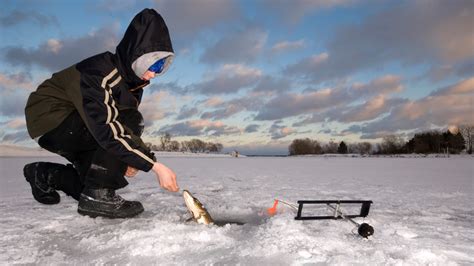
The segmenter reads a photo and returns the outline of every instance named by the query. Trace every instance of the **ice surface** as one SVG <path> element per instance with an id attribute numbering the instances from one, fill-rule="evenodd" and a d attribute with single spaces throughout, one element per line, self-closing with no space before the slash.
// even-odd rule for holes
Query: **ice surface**
<path id="1" fill-rule="evenodd" d="M 40 205 L 32 198 L 29 186 L 22 175 L 22 165 L 35 161 L 65 162 L 60 157 L 0 157 L 1 180 L 0 193 L 0 265 L 20 263 L 49 264 L 129 264 L 140 265 L 173 264 L 237 264 L 250 265 L 350 264 L 373 265 L 379 264 L 440 265 L 474 264 L 474 252 L 473 157 L 432 158 L 323 158 L 319 157 L 279 158 L 253 158 L 159 157 L 159 159 L 177 172 L 181 189 L 189 189 L 206 207 L 215 219 L 245 221 L 245 225 L 208 226 L 183 222 L 189 217 L 181 195 L 160 190 L 152 173 L 142 173 L 130 180 L 130 186 L 118 192 L 125 198 L 142 201 L 146 211 L 135 219 L 93 219 L 76 214 L 77 202 L 61 193 L 61 203 L 53 206 Z M 375 235 L 367 240 L 352 233 L 354 226 L 348 222 L 331 220 L 317 221 L 296 221 L 292 210 L 280 206 L 275 217 L 266 217 L 265 210 L 272 206 L 275 197 L 292 202 L 304 199 L 366 199 L 375 201 L 366 220 L 358 218 L 358 222 L 366 222 L 375 227 Z"/>

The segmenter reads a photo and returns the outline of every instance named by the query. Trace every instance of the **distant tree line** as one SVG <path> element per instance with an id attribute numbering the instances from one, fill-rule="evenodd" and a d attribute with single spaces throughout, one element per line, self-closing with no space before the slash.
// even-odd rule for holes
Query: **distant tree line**
<path id="1" fill-rule="evenodd" d="M 458 154 L 465 149 L 465 141 L 461 133 L 454 134 L 448 131 L 444 132 L 436 131 L 429 131 L 416 134 L 411 139 L 406 142 L 400 137 L 393 135 L 386 136 L 383 138 L 381 143 L 377 144 L 373 154 L 392 154 L 415 153 L 419 154 L 442 153 Z"/>
<path id="2" fill-rule="evenodd" d="M 443 133 L 436 131 L 432 131 L 430 132 L 425 132 L 417 134 L 405 144 L 404 148 L 405 148 L 407 153 L 421 153 L 425 154 L 432 153 L 439 153 L 446 152 L 458 154 L 465 149 L 465 141 L 463 137 L 460 133 L 454 135 L 448 131 Z"/>
<path id="3" fill-rule="evenodd" d="M 199 139 L 192 139 L 188 141 L 183 141 L 181 142 L 170 139 L 173 137 L 168 133 L 164 133 L 160 138 L 160 142 L 158 145 L 150 143 L 145 144 L 151 149 L 157 151 L 193 152 L 194 153 L 208 153 L 210 152 L 215 153 L 222 152 L 223 146 L 221 143 L 205 142 Z"/>
<path id="4" fill-rule="evenodd" d="M 338 143 L 331 141 L 327 143 L 323 143 L 309 138 L 293 140 L 289 147 L 289 155 L 326 154 L 332 154 L 336 153 L 341 154 L 396 154 L 417 153 L 421 154 L 442 153 L 458 154 L 464 150 L 468 153 L 472 155 L 472 147 L 474 130 L 474 126 L 468 126 L 464 125 L 459 127 L 459 132 L 451 133 L 449 130 L 445 132 L 435 130 L 431 131 L 427 131 L 415 134 L 412 138 L 406 141 L 400 136 L 390 135 L 383 137 L 381 143 L 372 144 L 368 142 L 352 143 L 346 143 L 342 141 Z"/>
<path id="5" fill-rule="evenodd" d="M 368 142 L 364 142 L 352 144 L 346 144 L 343 140 L 339 144 L 333 141 L 328 142 L 323 144 L 316 140 L 306 138 L 304 139 L 296 139 L 290 144 L 289 149 L 289 155 L 297 155 L 320 154 L 333 154 L 337 153 L 342 154 L 352 153 L 363 154 L 370 154 L 372 149 L 372 144 Z"/>

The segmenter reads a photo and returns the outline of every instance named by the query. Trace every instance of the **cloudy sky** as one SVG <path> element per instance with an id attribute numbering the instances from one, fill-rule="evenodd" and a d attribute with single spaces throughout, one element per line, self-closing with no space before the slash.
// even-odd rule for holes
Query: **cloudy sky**
<path id="1" fill-rule="evenodd" d="M 445 128 L 450 124 L 474 123 L 474 0 L 439 1 L 329 0 L 242 0 L 173 0 L 141 1 L 110 0 L 98 1 L 41 1 L 3 0 L 0 5 L 0 100 L 0 144 L 36 146 L 26 132 L 23 110 L 28 96 L 45 79 L 53 73 L 93 55 L 108 50 L 113 52 L 133 16 L 146 7 L 157 9 L 167 22 L 176 53 L 175 61 L 166 75 L 155 78 L 146 90 L 140 110 L 144 113 L 147 125 L 145 141 L 157 142 L 162 132 L 169 132 L 177 140 L 196 138 L 220 142 L 227 148 L 237 148 L 245 153 L 262 154 L 285 154 L 292 139 L 308 137 L 325 142 L 330 140 L 351 142 L 364 141 L 376 142 L 386 134 L 399 134 L 408 137 L 421 130 Z"/>

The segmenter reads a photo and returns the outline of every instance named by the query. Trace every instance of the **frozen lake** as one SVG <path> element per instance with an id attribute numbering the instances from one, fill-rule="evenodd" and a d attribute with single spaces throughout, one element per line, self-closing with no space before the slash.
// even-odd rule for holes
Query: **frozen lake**
<path id="1" fill-rule="evenodd" d="M 474 159 L 467 157 L 435 158 L 255 158 L 158 158 L 164 163 L 176 171 L 181 189 L 188 189 L 204 204 L 214 218 L 246 221 L 246 225 L 206 226 L 183 222 L 189 217 L 181 195 L 160 189 L 153 173 L 141 173 L 133 179 L 129 179 L 130 185 L 119 192 L 126 199 L 141 200 L 146 211 L 137 218 L 116 220 L 82 217 L 77 212 L 77 202 L 61 193 L 61 203 L 53 206 L 40 205 L 32 198 L 29 186 L 22 175 L 22 165 L 35 161 L 65 162 L 60 157 L 2 157 L 0 161 L 1 178 L 0 205 L 0 264 L 24 263 L 47 264 L 100 264 L 105 263 L 146 265 L 151 264 L 270 264 L 281 265 L 310 263 L 315 264 L 430 264 L 439 265 L 474 264 L 474 206 L 473 201 Z M 374 201 L 368 218 L 356 218 L 358 222 L 366 222 L 375 227 L 375 234 L 367 240 L 352 233 L 354 226 L 346 221 L 295 221 L 293 210 L 280 206 L 277 216 L 268 217 L 264 211 L 272 205 L 275 198 L 295 202 L 299 200 L 346 199 L 365 199 Z"/>

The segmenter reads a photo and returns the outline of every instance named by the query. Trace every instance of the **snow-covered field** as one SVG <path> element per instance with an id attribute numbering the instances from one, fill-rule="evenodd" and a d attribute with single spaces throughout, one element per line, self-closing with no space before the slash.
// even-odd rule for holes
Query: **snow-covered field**
<path id="1" fill-rule="evenodd" d="M 207 226 L 184 222 L 188 216 L 181 194 L 167 192 L 160 189 L 152 173 L 142 173 L 130 181 L 130 185 L 119 192 L 124 198 L 142 201 L 146 211 L 137 218 L 115 220 L 83 217 L 76 213 L 77 202 L 61 193 L 61 203 L 54 206 L 41 205 L 32 198 L 29 187 L 22 175 L 22 168 L 25 163 L 41 160 L 64 161 L 58 157 L 0 157 L 1 182 L 0 189 L 0 264 L 24 263 L 45 264 L 131 264 L 140 265 L 173 264 L 241 264 L 246 265 L 343 264 L 378 265 L 384 264 L 437 265 L 474 264 L 474 206 L 473 201 L 474 159 L 470 157 L 430 158 L 267 158 L 257 157 L 251 158 L 165 157 L 160 160 L 175 170 L 178 175 L 180 187 L 191 191 L 204 204 L 215 219 L 245 221 L 246 225 Z M 355 226 L 348 222 L 331 220 L 317 221 L 296 221 L 292 210 L 279 206 L 280 213 L 269 218 L 264 211 L 272 205 L 274 197 L 293 202 L 304 199 L 369 199 L 374 201 L 370 214 L 365 220 L 358 218 L 358 222 L 364 221 L 374 226 L 376 234 L 367 240 L 351 233 Z"/>

